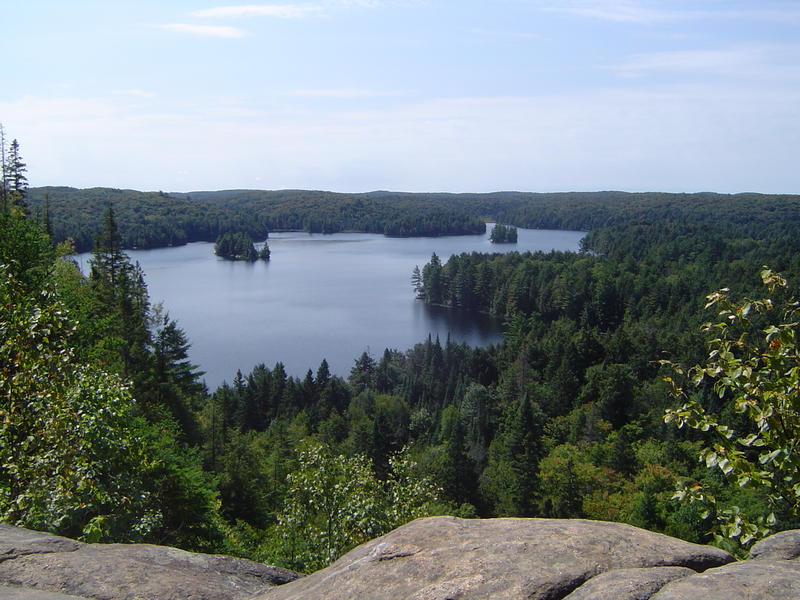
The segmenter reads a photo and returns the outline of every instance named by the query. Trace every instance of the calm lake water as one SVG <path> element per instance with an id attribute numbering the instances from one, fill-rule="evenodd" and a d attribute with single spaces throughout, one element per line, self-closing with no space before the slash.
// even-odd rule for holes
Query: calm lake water
<path id="1" fill-rule="evenodd" d="M 409 279 L 415 264 L 422 268 L 434 251 L 445 261 L 450 255 L 465 252 L 485 252 L 577 250 L 583 232 L 520 229 L 517 245 L 492 245 L 487 235 L 431 238 L 387 238 L 381 235 L 348 233 L 337 234 L 275 233 L 268 238 L 273 260 L 252 263 L 224 261 L 213 254 L 213 243 L 196 243 L 174 248 L 127 251 L 132 261 L 138 261 L 144 270 L 152 303 L 161 302 L 172 318 L 185 330 L 191 342 L 190 358 L 205 371 L 205 381 L 212 391 L 225 380 L 231 382 L 238 368 L 246 374 L 259 362 L 271 367 L 280 360 L 290 375 L 303 376 L 309 368 L 315 371 L 324 357 L 335 374 L 347 376 L 356 358 L 366 349 L 378 360 L 386 347 L 403 351 L 431 335 L 476 345 L 487 345 L 500 341 L 500 323 L 489 318 L 429 307 L 415 299 Z M 78 256 L 85 269 L 89 255 Z"/>

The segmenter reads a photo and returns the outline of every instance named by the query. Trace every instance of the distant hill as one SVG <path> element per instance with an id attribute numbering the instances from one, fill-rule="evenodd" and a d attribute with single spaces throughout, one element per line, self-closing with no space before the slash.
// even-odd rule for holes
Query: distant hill
<path id="1" fill-rule="evenodd" d="M 74 238 L 78 250 L 89 250 L 100 227 L 104 207 L 112 202 L 126 248 L 146 248 L 185 244 L 192 241 L 213 241 L 223 233 L 242 230 L 255 239 L 264 238 L 269 230 L 299 230 L 323 233 L 346 231 L 380 233 L 392 236 L 432 236 L 484 233 L 487 220 L 523 227 L 582 230 L 586 231 L 638 220 L 645 222 L 664 219 L 710 226 L 743 228 L 755 239 L 762 239 L 779 222 L 786 226 L 800 225 L 800 195 L 729 194 L 703 193 L 682 194 L 660 193 L 632 193 L 617 191 L 538 193 L 508 191 L 489 193 L 411 193 L 384 191 L 361 193 L 341 193 L 313 190 L 247 190 L 197 191 L 185 193 L 146 192 L 105 188 L 40 187 L 30 189 L 29 202 L 33 211 L 42 211 L 47 197 L 55 239 Z"/>

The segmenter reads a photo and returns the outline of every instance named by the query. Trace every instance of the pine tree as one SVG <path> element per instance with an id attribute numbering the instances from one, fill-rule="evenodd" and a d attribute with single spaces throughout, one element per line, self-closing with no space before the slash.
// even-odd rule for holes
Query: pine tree
<path id="1" fill-rule="evenodd" d="M 374 387 L 375 373 L 376 365 L 375 361 L 366 350 L 356 361 L 351 370 L 349 381 L 350 385 L 354 388 L 355 392 L 358 393 Z"/>
<path id="2" fill-rule="evenodd" d="M 133 265 L 121 247 L 121 237 L 118 233 L 113 209 L 110 204 L 106 210 L 103 229 L 97 238 L 91 261 L 90 282 L 94 298 L 92 319 L 101 329 L 98 333 L 104 346 L 105 359 L 116 365 L 124 376 L 133 376 L 135 387 L 141 384 L 147 373 L 151 340 L 148 324 L 149 310 L 149 299 L 143 272 L 138 264 Z"/>
<path id="3" fill-rule="evenodd" d="M 502 424 L 498 434 L 492 442 L 489 449 L 488 464 L 481 478 L 481 487 L 484 495 L 494 507 L 494 512 L 499 515 L 514 516 L 533 516 L 535 509 L 538 467 L 543 454 L 542 439 L 544 423 L 544 417 L 537 404 L 530 402 L 526 394 L 510 405 L 504 411 Z"/>
<path id="4" fill-rule="evenodd" d="M 1 122 L 0 124 L 0 198 L 2 213 L 0 214 L 6 214 L 9 212 L 8 196 L 8 174 L 6 158 L 6 150 L 5 131 Z"/>
<path id="5" fill-rule="evenodd" d="M 27 196 L 28 182 L 25 172 L 27 171 L 27 166 L 22 160 L 19 150 L 19 143 L 15 138 L 10 145 L 8 165 L 10 187 L 12 202 L 24 212 L 27 212 L 25 201 L 25 197 Z"/>
<path id="6" fill-rule="evenodd" d="M 28 188 L 28 181 L 25 175 L 27 168 L 21 157 L 18 140 L 14 139 L 6 151 L 5 131 L 0 123 L 0 166 L 2 173 L 0 180 L 0 190 L 3 214 L 13 213 L 28 216 L 28 209 L 25 200 Z"/>
<path id="7" fill-rule="evenodd" d="M 422 276 L 418 265 L 415 266 L 412 272 L 411 281 L 415 294 L 417 298 L 423 298 L 423 291 Z"/>

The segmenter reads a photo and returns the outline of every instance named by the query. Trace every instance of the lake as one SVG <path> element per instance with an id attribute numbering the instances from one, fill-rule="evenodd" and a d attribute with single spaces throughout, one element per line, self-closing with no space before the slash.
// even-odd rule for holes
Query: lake
<path id="1" fill-rule="evenodd" d="M 409 279 L 415 264 L 421 269 L 435 251 L 443 261 L 453 254 L 476 251 L 485 252 L 577 250 L 584 232 L 518 229 L 518 243 L 494 245 L 487 235 L 428 238 L 389 238 L 375 234 L 343 233 L 326 235 L 295 232 L 269 234 L 272 261 L 251 263 L 226 261 L 214 256 L 212 243 L 194 243 L 179 247 L 148 250 L 130 250 L 126 253 L 143 267 L 152 303 L 162 302 L 171 317 L 184 329 L 192 345 L 189 357 L 206 373 L 204 378 L 211 391 L 225 380 L 231 383 L 238 368 L 246 375 L 259 362 L 271 367 L 280 360 L 289 374 L 302 377 L 310 367 L 314 372 L 325 357 L 333 373 L 347 377 L 356 358 L 366 350 L 378 360 L 386 347 L 403 351 L 432 336 L 481 346 L 501 340 L 501 324 L 488 317 L 427 306 L 415 298 Z M 84 269 L 89 261 L 88 253 L 78 257 Z"/>

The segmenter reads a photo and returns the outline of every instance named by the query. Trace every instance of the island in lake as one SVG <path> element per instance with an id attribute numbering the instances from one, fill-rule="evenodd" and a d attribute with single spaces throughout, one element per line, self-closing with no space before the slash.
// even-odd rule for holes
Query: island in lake
<path id="1" fill-rule="evenodd" d="M 492 230 L 490 237 L 490 241 L 493 243 L 517 243 L 518 234 L 517 232 L 517 228 L 513 226 L 508 226 L 500 224 L 496 224 Z"/>
<path id="2" fill-rule="evenodd" d="M 253 262 L 258 259 L 267 261 L 270 260 L 270 249 L 266 240 L 260 250 L 256 250 L 254 243 L 248 234 L 244 232 L 237 232 L 235 233 L 226 233 L 218 237 L 214 246 L 214 251 L 216 255 L 228 260 L 237 260 Z"/>

